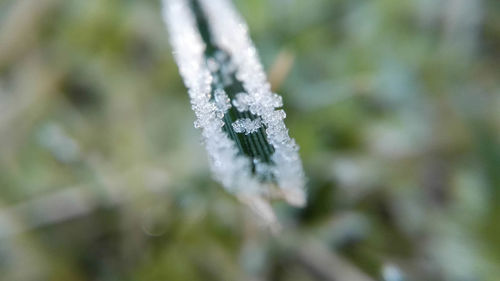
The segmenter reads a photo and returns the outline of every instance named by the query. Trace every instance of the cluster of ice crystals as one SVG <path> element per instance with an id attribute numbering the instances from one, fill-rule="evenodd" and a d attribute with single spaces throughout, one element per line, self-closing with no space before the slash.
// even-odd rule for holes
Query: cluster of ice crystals
<path id="1" fill-rule="evenodd" d="M 232 82 L 232 78 L 231 75 L 236 71 L 236 67 L 228 55 L 221 51 L 216 51 L 213 57 L 209 57 L 206 61 L 207 67 L 212 75 L 213 75 L 214 83 L 215 84 L 221 87 L 229 86 Z"/>
<path id="2" fill-rule="evenodd" d="M 276 108 L 283 106 L 282 97 L 274 93 L 267 95 L 253 95 L 242 92 L 237 94 L 233 100 L 233 105 L 241 112 L 246 111 L 250 111 L 252 114 L 261 115 L 267 112 L 271 112 Z"/>
<path id="3" fill-rule="evenodd" d="M 195 127 L 201 128 L 204 143 L 210 158 L 211 168 L 216 178 L 229 191 L 234 193 L 256 211 L 270 224 L 275 223 L 275 217 L 270 206 L 263 197 L 269 187 L 261 180 L 275 178 L 287 201 L 296 205 L 305 204 L 304 183 L 304 175 L 296 144 L 288 135 L 288 131 L 283 121 L 285 114 L 283 110 L 278 110 L 282 105 L 282 100 L 279 95 L 272 93 L 256 51 L 248 35 L 247 27 L 227 0 L 199 0 L 206 15 L 215 42 L 223 51 L 219 51 L 211 58 L 206 59 L 204 53 L 206 47 L 197 28 L 195 18 L 190 8 L 189 0 L 163 0 L 163 17 L 169 30 L 170 40 L 174 51 L 174 55 L 191 100 L 191 104 L 196 116 Z M 252 120 L 248 118 L 237 120 L 233 125 L 234 131 L 249 134 L 264 126 L 266 127 L 267 140 L 275 149 L 271 163 L 263 163 L 240 154 L 235 144 L 222 129 L 224 114 L 234 105 L 240 112 L 248 111 L 259 117 Z M 233 82 L 233 72 L 243 84 L 245 92 L 237 95 L 232 104 L 223 87 Z M 252 163 L 255 168 L 257 176 L 252 174 Z M 211 97 L 212 85 L 215 85 L 214 96 Z M 218 76 L 222 77 L 220 82 L 215 80 Z"/>
<path id="4" fill-rule="evenodd" d="M 221 119 L 225 113 L 231 108 L 231 105 L 230 100 L 226 93 L 223 89 L 217 89 L 215 90 L 214 91 L 214 98 L 216 106 L 220 114 L 222 114 L 222 115 Z"/>
<path id="5" fill-rule="evenodd" d="M 236 109 L 241 112 L 248 111 L 251 103 L 251 97 L 247 94 L 243 92 L 235 95 L 235 97 L 232 102 Z"/>
<path id="6" fill-rule="evenodd" d="M 271 88 L 269 84 L 255 48 L 249 37 L 246 25 L 228 0 L 200 0 L 202 7 L 205 12 L 217 45 L 228 52 L 236 67 L 236 78 L 242 82 L 246 93 L 238 94 L 232 104 L 240 111 L 248 110 L 253 114 L 259 116 L 262 123 L 266 128 L 267 140 L 276 149 L 272 157 L 274 165 L 272 172 L 284 194 L 286 199 L 292 204 L 301 205 L 305 204 L 305 195 L 304 190 L 305 178 L 296 143 L 289 137 L 288 132 L 283 120 L 286 116 L 284 111 L 275 109 L 282 106 L 282 100 L 280 96 L 271 92 Z"/>
<path id="7" fill-rule="evenodd" d="M 259 118 L 253 120 L 249 118 L 243 118 L 235 121 L 232 125 L 233 128 L 235 132 L 240 133 L 244 133 L 248 135 L 249 134 L 257 132 L 262 126 L 261 119 Z"/>

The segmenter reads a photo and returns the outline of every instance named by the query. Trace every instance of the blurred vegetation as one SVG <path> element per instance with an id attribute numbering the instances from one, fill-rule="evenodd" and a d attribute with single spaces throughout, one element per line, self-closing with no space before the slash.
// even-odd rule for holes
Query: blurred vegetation
<path id="1" fill-rule="evenodd" d="M 313 0 L 235 1 L 246 20 L 274 87 L 283 96 L 291 135 L 297 139 L 309 181 L 307 208 L 297 210 L 279 202 L 274 205 L 285 230 L 273 236 L 256 217 L 211 179 L 199 132 L 193 128 L 194 115 L 171 53 L 161 17 L 159 1 L 105 0 L 0 0 L 0 280 L 284 280 L 410 280 L 497 281 L 500 275 L 500 4 L 497 0 Z"/>

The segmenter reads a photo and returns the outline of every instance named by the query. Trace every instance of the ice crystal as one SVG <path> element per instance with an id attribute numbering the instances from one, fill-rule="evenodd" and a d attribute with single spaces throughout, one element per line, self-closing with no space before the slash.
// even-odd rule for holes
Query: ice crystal
<path id="1" fill-rule="evenodd" d="M 247 27 L 228 0 L 164 0 L 163 16 L 168 28 L 174 55 L 191 100 L 192 107 L 196 116 L 195 127 L 201 128 L 204 142 L 211 161 L 211 168 L 216 178 L 229 191 L 233 193 L 259 213 L 269 223 L 275 223 L 273 210 L 264 198 L 269 196 L 271 187 L 274 183 L 280 188 L 281 194 L 289 203 L 300 206 L 305 203 L 304 184 L 304 175 L 296 144 L 289 136 L 283 120 L 286 116 L 285 112 L 279 108 L 283 106 L 281 97 L 272 92 L 254 46 L 249 38 Z M 199 4 L 208 24 L 211 34 L 210 43 L 214 43 L 218 49 L 207 56 L 206 52 L 209 47 L 203 33 L 197 27 L 197 19 L 193 11 L 193 3 Z M 241 142 L 245 141 L 268 145 L 271 149 L 263 148 L 259 151 L 244 153 Z M 236 82 L 241 84 L 242 91 L 235 95 L 229 97 L 224 88 L 233 86 Z M 223 124 L 235 116 L 239 118 L 228 127 Z M 266 160 L 261 155 L 270 155 Z"/>
<path id="2" fill-rule="evenodd" d="M 241 112 L 248 111 L 251 103 L 251 97 L 247 94 L 243 92 L 241 93 L 236 94 L 235 98 L 233 101 L 233 105 Z"/>
<path id="3" fill-rule="evenodd" d="M 245 119 L 239 119 L 232 124 L 232 126 L 235 132 L 248 134 L 257 132 L 259 128 L 261 128 L 262 124 L 260 118 L 252 120 L 248 118 L 243 118 Z"/>
<path id="4" fill-rule="evenodd" d="M 226 93 L 223 89 L 216 89 L 214 92 L 214 97 L 215 103 L 220 113 L 224 114 L 228 111 L 227 110 L 231 108 L 231 105 L 230 100 Z"/>

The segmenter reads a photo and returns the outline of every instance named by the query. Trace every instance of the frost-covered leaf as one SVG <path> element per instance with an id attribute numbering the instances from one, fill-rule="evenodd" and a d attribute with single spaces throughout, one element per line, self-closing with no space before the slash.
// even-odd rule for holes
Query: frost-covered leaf
<path id="1" fill-rule="evenodd" d="M 255 210 L 268 224 L 275 224 L 275 218 L 267 199 L 277 193 L 291 204 L 301 206 L 305 204 L 304 175 L 296 144 L 289 136 L 283 120 L 286 116 L 285 112 L 280 108 L 283 104 L 280 96 L 272 92 L 254 46 L 249 37 L 247 27 L 230 2 L 226 0 L 164 0 L 163 15 L 168 28 L 175 58 L 191 99 L 191 103 L 196 116 L 195 126 L 202 129 L 203 139 L 211 161 L 211 167 L 216 179 L 229 191 L 233 193 Z M 277 185 L 279 192 L 272 191 Z"/>

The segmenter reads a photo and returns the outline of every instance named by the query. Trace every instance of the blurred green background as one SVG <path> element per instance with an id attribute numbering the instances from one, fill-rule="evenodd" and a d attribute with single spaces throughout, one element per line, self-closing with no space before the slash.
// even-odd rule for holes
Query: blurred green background
<path id="1" fill-rule="evenodd" d="M 290 135 L 298 142 L 308 179 L 308 206 L 298 210 L 278 201 L 273 205 L 285 229 L 273 236 L 250 211 L 211 179 L 206 154 L 200 142 L 200 132 L 193 128 L 194 114 L 171 54 L 159 0 L 0 0 L 0 281 L 121 280 L 273 280 L 398 281 L 403 280 L 500 281 L 500 2 L 496 0 L 239 0 L 234 2 L 247 23 L 273 85 L 284 98 Z"/>

